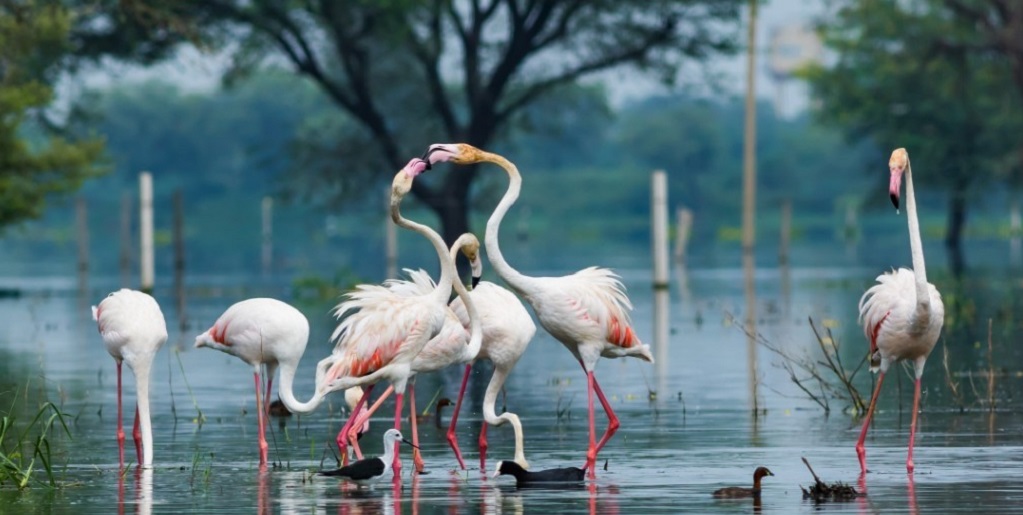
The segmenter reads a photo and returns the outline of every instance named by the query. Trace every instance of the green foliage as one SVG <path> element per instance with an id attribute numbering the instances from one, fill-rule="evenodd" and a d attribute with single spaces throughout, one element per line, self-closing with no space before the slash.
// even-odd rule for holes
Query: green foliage
<path id="1" fill-rule="evenodd" d="M 13 403 L 7 414 L 0 419 L 0 486 L 12 485 L 22 490 L 34 483 L 55 488 L 57 484 L 54 471 L 53 456 L 51 445 L 52 434 L 58 422 L 65 435 L 70 439 L 70 432 L 66 424 L 65 416 L 52 402 L 45 402 L 28 425 L 20 430 L 13 415 L 15 411 Z M 33 475 L 40 466 L 45 473 L 46 479 L 42 481 Z M 16 392 L 14 396 L 15 402 L 19 397 Z"/>
<path id="2" fill-rule="evenodd" d="M 838 55 L 835 64 L 807 69 L 805 73 L 821 103 L 818 114 L 823 121 L 841 128 L 850 139 L 875 141 L 880 148 L 877 158 L 882 161 L 893 148 L 907 147 L 922 188 L 938 188 L 950 193 L 949 239 L 955 246 L 965 220 L 966 204 L 974 200 L 981 187 L 1011 175 L 1005 171 L 1019 168 L 1019 134 L 1023 126 L 1019 96 L 1011 86 L 1009 61 L 965 50 L 986 38 L 983 27 L 946 9 L 942 0 L 897 1 L 893 0 L 841 1 L 835 23 L 823 27 L 824 42 Z M 888 175 L 876 171 L 879 181 Z"/>
<path id="3" fill-rule="evenodd" d="M 101 139 L 86 137 L 75 142 L 52 132 L 53 122 L 47 118 L 46 109 L 53 99 L 51 84 L 55 81 L 61 69 L 62 60 L 68 50 L 67 36 L 73 14 L 55 2 L 45 2 L 40 0 L 11 4 L 0 4 L 0 228 L 26 219 L 40 216 L 48 197 L 55 194 L 65 194 L 77 190 L 84 180 L 103 172 L 96 164 L 104 147 Z M 35 132 L 34 137 L 28 138 L 28 132 Z"/>

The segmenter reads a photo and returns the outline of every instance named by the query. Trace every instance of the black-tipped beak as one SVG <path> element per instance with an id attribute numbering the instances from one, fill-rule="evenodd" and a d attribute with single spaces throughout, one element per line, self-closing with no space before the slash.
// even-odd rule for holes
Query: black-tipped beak
<path id="1" fill-rule="evenodd" d="M 474 289 L 476 288 L 481 279 L 480 277 L 474 276 L 473 276 L 471 280 L 471 288 Z"/>
<path id="2" fill-rule="evenodd" d="M 899 208 L 899 195 L 897 194 L 890 194 L 890 197 L 891 201 L 897 211 Z"/>
<path id="3" fill-rule="evenodd" d="M 432 170 L 432 163 L 430 157 L 433 152 L 443 150 L 438 147 L 432 147 L 427 149 L 421 157 L 422 160 L 426 162 L 426 170 Z"/>

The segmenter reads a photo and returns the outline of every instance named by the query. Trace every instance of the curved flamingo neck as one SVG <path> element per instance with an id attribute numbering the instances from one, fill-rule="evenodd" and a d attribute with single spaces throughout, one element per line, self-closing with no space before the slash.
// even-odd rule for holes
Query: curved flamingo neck
<path id="1" fill-rule="evenodd" d="M 447 305 L 451 292 L 452 283 L 457 277 L 457 271 L 453 261 L 448 254 L 448 250 L 441 237 L 437 232 L 426 226 L 403 217 L 400 212 L 401 197 L 392 196 L 391 203 L 391 218 L 397 225 L 416 232 L 427 238 L 433 246 L 438 255 L 441 267 L 441 274 L 434 291 L 429 295 L 439 303 Z"/>
<path id="2" fill-rule="evenodd" d="M 279 394 L 282 401 L 289 411 L 300 414 L 310 413 L 320 405 L 325 398 L 320 392 L 318 387 L 309 401 L 305 402 L 298 401 L 295 397 L 293 391 L 293 383 L 298 363 L 282 362 L 279 364 L 280 376 Z"/>
<path id="3" fill-rule="evenodd" d="M 480 161 L 492 162 L 504 169 L 510 178 L 508 188 L 488 220 L 484 240 L 489 260 L 494 269 L 503 280 L 517 293 L 525 295 L 528 287 L 529 278 L 510 266 L 503 256 L 499 244 L 499 231 L 501 222 L 509 209 L 516 202 L 521 190 L 521 176 L 515 165 L 502 156 L 488 152 L 480 151 Z"/>
<path id="4" fill-rule="evenodd" d="M 520 419 L 516 414 L 507 412 L 497 416 L 495 411 L 496 399 L 504 384 L 508 373 L 500 368 L 496 368 L 485 392 L 483 404 L 484 422 L 498 427 L 506 422 L 511 424 L 513 428 L 515 445 L 514 452 L 514 461 L 526 469 L 529 465 L 524 455 L 524 440 L 523 431 Z"/>
<path id="5" fill-rule="evenodd" d="M 906 182 L 906 207 L 912 260 L 916 284 L 917 308 L 917 314 L 923 316 L 930 315 L 930 296 L 926 274 L 924 254 L 919 225 L 911 166 L 908 160 L 905 174 Z"/>
<path id="6" fill-rule="evenodd" d="M 462 300 L 470 320 L 470 340 L 468 346 L 467 353 L 475 359 L 481 348 L 482 340 L 482 329 L 479 316 L 471 296 L 457 275 L 457 270 L 454 266 L 455 259 L 459 250 L 470 242 L 460 237 L 452 248 L 449 258 L 455 271 L 455 279 L 453 282 L 453 286 L 456 293 Z"/>

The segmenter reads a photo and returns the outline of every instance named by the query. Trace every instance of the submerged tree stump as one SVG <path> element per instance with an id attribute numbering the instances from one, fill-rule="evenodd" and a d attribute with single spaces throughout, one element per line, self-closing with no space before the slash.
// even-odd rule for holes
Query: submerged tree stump
<path id="1" fill-rule="evenodd" d="M 810 499 L 817 503 L 821 503 L 831 501 L 849 501 L 860 497 L 864 497 L 866 494 L 858 491 L 850 485 L 840 482 L 836 482 L 829 484 L 823 482 L 816 474 L 804 456 L 802 460 L 806 465 L 813 476 L 815 483 L 808 489 L 804 488 L 800 485 L 803 495 L 803 500 Z"/>

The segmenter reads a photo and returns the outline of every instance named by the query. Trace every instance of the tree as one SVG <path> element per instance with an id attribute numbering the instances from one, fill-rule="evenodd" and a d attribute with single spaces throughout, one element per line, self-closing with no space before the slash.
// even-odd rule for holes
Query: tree
<path id="1" fill-rule="evenodd" d="M 1015 147 L 1009 136 L 1018 130 L 1019 100 L 1007 94 L 1009 66 L 1005 59 L 994 60 L 966 51 L 964 46 L 947 45 L 947 41 L 978 42 L 982 29 L 969 20 L 950 14 L 941 4 L 942 0 L 919 0 L 912 2 L 889 0 L 850 0 L 843 4 L 834 23 L 823 28 L 825 44 L 836 52 L 837 60 L 832 66 L 812 68 L 807 74 L 816 95 L 821 99 L 820 118 L 840 126 L 853 139 L 869 138 L 887 150 L 906 146 L 920 174 L 920 186 L 944 188 L 949 196 L 946 240 L 953 271 L 958 274 L 963 268 L 961 245 L 968 204 L 979 187 L 995 180 L 994 167 Z"/>
<path id="2" fill-rule="evenodd" d="M 75 141 L 60 135 L 59 124 L 48 116 L 47 108 L 53 100 L 52 84 L 58 77 L 68 50 L 68 37 L 73 15 L 55 2 L 0 2 L 0 227 L 40 216 L 50 195 L 75 191 L 85 179 L 101 173 L 102 169 L 95 164 L 102 155 L 102 140 L 91 138 Z"/>
<path id="3" fill-rule="evenodd" d="M 283 58 L 294 70 L 318 83 L 334 103 L 358 125 L 338 129 L 347 139 L 332 142 L 321 138 L 305 157 L 326 156 L 306 164 L 349 195 L 366 178 L 355 171 L 361 168 L 378 179 L 389 175 L 435 141 L 461 141 L 489 148 L 512 128 L 524 108 L 560 88 L 597 73 L 629 65 L 638 71 L 656 73 L 667 80 L 673 78 L 682 64 L 734 49 L 732 29 L 742 3 L 738 0 L 407 0 L 369 0 L 289 2 L 266 0 L 195 0 L 179 2 L 170 20 L 186 12 L 206 30 L 206 41 L 230 41 L 236 68 L 231 74 Z M 462 170 L 435 172 L 441 179 L 415 182 L 414 194 L 440 216 L 445 238 L 450 240 L 467 229 L 468 196 L 476 174 Z"/>

